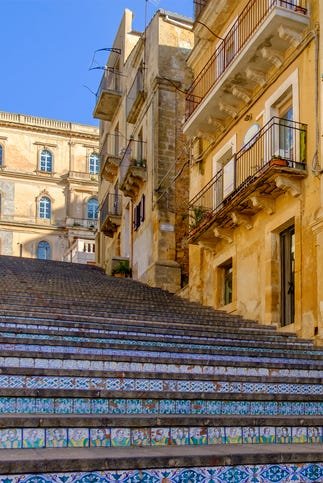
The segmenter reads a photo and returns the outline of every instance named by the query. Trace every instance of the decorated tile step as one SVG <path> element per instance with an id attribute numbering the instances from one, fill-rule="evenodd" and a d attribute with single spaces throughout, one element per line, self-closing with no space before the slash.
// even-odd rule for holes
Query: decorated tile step
<path id="1" fill-rule="evenodd" d="M 237 376 L 280 377 L 296 377 L 315 378 L 322 377 L 323 370 L 311 369 L 264 367 L 247 367 L 224 365 L 187 364 L 175 363 L 138 362 L 91 359 L 68 359 L 41 357 L 30 357 L 16 354 L 18 355 L 10 357 L 0 357 L 0 366 L 7 367 L 11 367 L 47 369 L 58 369 L 100 371 L 117 372 L 121 371 L 147 373 L 164 373 L 175 374 L 182 373 L 187 375 L 191 374 Z"/>
<path id="2" fill-rule="evenodd" d="M 226 337 L 214 336 L 211 332 L 208 337 L 203 337 L 187 335 L 162 334 L 154 331 L 140 332 L 132 330 L 97 330 L 86 328 L 86 334 L 93 334 L 91 337 L 82 335 L 77 335 L 82 331 L 64 327 L 60 328 L 44 326 L 24 325 L 24 332 L 20 324 L 15 324 L 15 328 L 20 330 L 11 333 L 8 329 L 14 324 L 4 323 L 0 323 L 0 327 L 7 330 L 0 330 L 0 337 L 6 337 L 10 338 L 15 337 L 20 339 L 32 337 L 36 339 L 46 340 L 59 339 L 69 342 L 80 343 L 78 342 L 99 343 L 131 344 L 135 342 L 139 345 L 156 345 L 159 347 L 173 347 L 205 349 L 214 349 L 215 342 L 218 346 L 229 344 L 239 346 L 245 345 L 249 347 L 260 345 L 263 351 L 272 346 L 280 348 L 296 350 L 304 350 L 308 353 L 319 354 L 323 355 L 323 351 L 319 349 L 311 350 L 309 344 L 296 340 L 290 341 L 286 340 L 268 340 L 264 337 L 258 340 L 256 339 L 249 340 L 233 334 Z M 140 340 L 145 338 L 149 340 Z"/>
<path id="3" fill-rule="evenodd" d="M 255 356 L 242 355 L 238 353 L 232 353 L 227 355 L 223 354 L 208 354 L 189 352 L 182 352 L 154 351 L 134 349 L 130 350 L 102 348 L 96 348 L 76 346 L 33 344 L 5 343 L 0 343 L 0 351 L 14 352 L 19 351 L 42 353 L 79 354 L 118 356 L 133 356 L 155 358 L 160 359 L 161 357 L 173 360 L 185 359 L 196 360 L 224 361 L 251 362 L 255 364 L 262 363 L 277 363 L 294 364 L 299 365 L 300 361 L 303 366 L 314 364 L 323 368 L 323 360 L 314 360 L 310 357 L 306 359 L 293 358 L 286 356 L 284 352 L 280 351 L 281 357 L 265 357 L 271 351 L 268 351 L 259 357 Z M 228 351 L 233 349 L 227 347 Z"/>
<path id="4" fill-rule="evenodd" d="M 69 376 L 19 375 L 0 375 L 0 388 L 9 389 L 52 389 L 85 390 L 128 391 L 191 392 L 224 393 L 267 394 L 295 394 L 318 395 L 323 394 L 323 385 L 319 384 L 275 383 L 266 382 L 212 381 L 185 380 L 136 378 L 118 377 L 113 378 Z"/>
<path id="5" fill-rule="evenodd" d="M 218 400 L 148 399 L 79 398 L 5 397 L 0 397 L 0 414 L 84 414 L 107 415 L 111 414 L 122 415 L 136 415 L 140 414 L 151 415 L 161 414 L 195 415 L 204 414 L 215 415 L 276 416 L 318 416 L 323 415 L 323 402 L 267 401 L 224 401 Z"/>
<path id="6" fill-rule="evenodd" d="M 32 338 L 33 341 L 42 340 L 49 342 L 55 342 L 56 344 L 69 343 L 77 345 L 84 343 L 96 345 L 101 344 L 113 346 L 130 346 L 154 348 L 173 349 L 171 348 L 193 351 L 234 351 L 251 352 L 277 354 L 281 354 L 282 347 L 287 355 L 289 351 L 298 351 L 298 354 L 319 356 L 323 355 L 323 351 L 317 349 L 313 350 L 291 346 L 282 345 L 276 349 L 274 343 L 268 346 L 260 341 L 259 343 L 260 347 L 256 344 L 249 344 L 244 341 L 234 341 L 219 339 L 215 339 L 213 343 L 195 343 L 189 342 L 185 343 L 177 341 L 177 342 L 154 340 L 140 340 L 136 338 L 123 337 L 119 338 L 90 337 L 71 335 L 60 335 L 42 334 L 18 333 L 6 331 L 7 332 L 0 332 L 0 339 L 3 343 L 7 338 L 14 341 L 19 339 L 28 341 Z"/>
<path id="7" fill-rule="evenodd" d="M 180 341 L 193 339 L 201 342 L 222 341 L 224 342 L 234 340 L 250 340 L 250 329 L 245 334 L 241 327 L 238 335 L 234 329 L 230 332 L 225 331 L 224 328 L 219 329 L 210 331 L 207 335 L 201 331 L 187 330 L 183 335 L 183 331 L 178 329 L 167 329 L 157 328 L 148 330 L 143 327 L 121 325 L 111 324 L 107 325 L 103 328 L 95 327 L 94 329 L 92 324 L 81 323 L 80 326 L 71 324 L 65 325 L 58 325 L 56 320 L 44 320 L 43 323 L 38 323 L 32 319 L 27 318 L 20 318 L 25 322 L 14 322 L 9 320 L 17 320 L 13 317 L 5 317 L 0 315 L 0 328 L 4 330 L 17 329 L 21 331 L 28 329 L 29 330 L 62 334 L 76 334 L 85 329 L 87 334 L 99 335 L 108 336 L 106 335 L 121 336 L 154 337 L 161 337 L 167 340 L 174 341 L 178 340 Z M 295 337 L 287 337 L 283 339 L 276 334 L 270 334 L 253 334 L 253 341 L 261 340 L 267 344 L 279 342 L 285 345 L 303 348 L 312 348 L 312 344 L 306 340 L 298 339 Z M 3 318 L 6 322 L 2 322 Z"/>
<path id="8" fill-rule="evenodd" d="M 256 427 L 252 426 L 248 427 L 235 426 L 227 427 L 184 427 L 142 427 L 138 428 L 112 427 L 88 428 L 80 427 L 66 428 L 62 427 L 46 428 L 14 428 L 0 429 L 0 449 L 21 448 L 25 449 L 75 447 L 124 447 L 137 446 L 141 447 L 152 446 L 166 446 L 232 444 L 278 444 L 305 443 L 314 444 L 323 442 L 321 427 L 290 427 L 286 426 L 276 427 L 270 426 Z"/>
<path id="9" fill-rule="evenodd" d="M 116 471 L 75 472 L 71 473 L 30 474 L 22 475 L 0 475 L 0 483 L 29 483 L 33 482 L 42 483 L 129 483 L 133 482 L 162 483 L 226 483 L 230 482 L 235 483 L 311 483 L 315 482 L 319 483 L 323 481 L 323 463 L 310 463 L 288 464 L 279 463 L 281 464 L 267 464 L 251 465 L 204 467 L 194 468 L 172 468 Z"/>

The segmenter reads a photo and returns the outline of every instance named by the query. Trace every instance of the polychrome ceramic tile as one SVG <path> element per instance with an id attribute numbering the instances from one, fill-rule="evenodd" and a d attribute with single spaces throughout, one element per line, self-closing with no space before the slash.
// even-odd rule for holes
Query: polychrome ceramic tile
<path id="1" fill-rule="evenodd" d="M 169 443 L 169 437 L 170 429 L 168 428 L 151 428 L 151 445 L 154 446 L 167 446 Z"/>
<path id="2" fill-rule="evenodd" d="M 271 444 L 275 443 L 275 427 L 271 427 L 267 426 L 265 427 L 261 427 L 259 428 L 260 438 L 260 443 L 267 444 Z"/>
<path id="3" fill-rule="evenodd" d="M 232 444 L 241 443 L 242 443 L 242 432 L 240 427 L 226 427 L 225 430 L 226 443 Z"/>
<path id="4" fill-rule="evenodd" d="M 209 427 L 208 430 L 208 444 L 212 444 L 210 445 L 217 444 L 221 444 L 225 443 L 225 435 L 224 428 L 222 427 Z"/>
<path id="5" fill-rule="evenodd" d="M 203 445 L 207 444 L 207 428 L 203 427 L 193 427 L 189 429 L 189 440 L 191 445 Z"/>
<path id="6" fill-rule="evenodd" d="M 293 427 L 292 430 L 292 442 L 295 443 L 307 443 L 307 428 L 305 427 Z"/>
<path id="7" fill-rule="evenodd" d="M 188 428 L 178 427 L 174 427 L 176 428 L 171 428 L 171 444 L 176 445 L 188 445 L 189 443 L 189 432 Z"/>
<path id="8" fill-rule="evenodd" d="M 46 447 L 59 448 L 63 447 L 67 447 L 68 440 L 67 437 L 67 429 L 65 428 L 47 428 L 46 431 Z"/>
<path id="9" fill-rule="evenodd" d="M 89 429 L 87 428 L 69 428 L 68 433 L 68 446 L 71 447 L 88 447 L 89 445 Z"/>
<path id="10" fill-rule="evenodd" d="M 91 428 L 90 431 L 90 443 L 91 447 L 107 447 L 111 445 L 111 441 L 110 428 Z"/>
<path id="11" fill-rule="evenodd" d="M 136 429 L 132 429 L 131 439 L 134 446 L 150 446 L 150 429 L 148 428 L 138 428 Z"/>
<path id="12" fill-rule="evenodd" d="M 23 431 L 23 447 L 26 448 L 41 448 L 45 447 L 45 429 L 41 428 L 24 428 Z"/>
<path id="13" fill-rule="evenodd" d="M 318 427 L 309 427 L 308 430 L 308 443 L 321 443 L 322 441 L 322 437 L 321 432 L 322 428 Z"/>
<path id="14" fill-rule="evenodd" d="M 277 427 L 276 430 L 276 443 L 282 444 L 285 443 L 291 443 L 292 439 L 291 434 L 291 428 L 286 426 L 282 426 L 284 427 Z"/>
<path id="15" fill-rule="evenodd" d="M 243 435 L 243 443 L 250 444 L 259 443 L 259 428 L 255 427 L 244 427 L 243 429 L 242 427 Z"/>
<path id="16" fill-rule="evenodd" d="M 111 428 L 111 445 L 114 447 L 121 447 L 130 446 L 130 429 L 126 428 Z"/>

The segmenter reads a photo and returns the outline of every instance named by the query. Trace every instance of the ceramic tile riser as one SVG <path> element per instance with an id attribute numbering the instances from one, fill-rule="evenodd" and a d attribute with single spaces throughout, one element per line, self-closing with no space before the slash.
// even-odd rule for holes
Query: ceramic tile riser
<path id="1" fill-rule="evenodd" d="M 274 328 L 185 301 L 169 293 L 130 280 L 109 278 L 98 268 L 54 262 L 0 256 L 0 367 L 0 482 L 13 483 L 32 481 L 72 483 L 76 482 L 145 481 L 149 482 L 260 481 L 323 481 L 322 446 L 323 437 L 322 426 L 323 419 L 322 378 L 323 352 L 308 341 L 298 339 L 292 334 L 279 334 Z"/>

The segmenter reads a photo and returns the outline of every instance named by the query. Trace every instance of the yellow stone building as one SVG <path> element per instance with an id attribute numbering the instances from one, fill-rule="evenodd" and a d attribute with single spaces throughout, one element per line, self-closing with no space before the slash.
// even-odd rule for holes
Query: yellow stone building
<path id="1" fill-rule="evenodd" d="M 192 148 L 190 180 L 190 259 L 189 297 L 205 304 L 269 324 L 275 324 L 283 331 L 292 331 L 303 337 L 319 339 L 323 334 L 323 232 L 321 146 L 322 135 L 319 120 L 322 115 L 321 102 L 322 44 L 320 51 L 319 27 L 320 15 L 319 1 L 281 0 L 195 0 L 194 48 L 187 62 L 194 73 L 194 80 L 187 93 L 184 132 L 191 140 Z"/>
<path id="2" fill-rule="evenodd" d="M 98 142 L 98 128 L 91 126 L 19 114 L 0 112 L 0 254 L 83 263 L 95 263 L 95 231 L 97 226 L 98 206 L 98 173 L 99 169 Z"/>
<path id="3" fill-rule="evenodd" d="M 100 234 L 98 238 L 97 263 L 109 273 L 129 265 L 134 279 L 173 291 L 179 290 L 185 274 L 185 251 L 181 244 L 183 227 L 188 221 L 182 216 L 184 200 L 188 198 L 188 175 L 186 146 L 182 137 L 181 123 L 185 112 L 185 91 L 191 82 L 191 75 L 185 64 L 193 44 L 192 22 L 185 17 L 165 11 L 158 11 L 143 33 L 134 32 L 132 25 L 133 13 L 126 9 L 109 56 L 98 92 L 93 116 L 100 119 L 100 133 L 101 181 L 99 185 L 100 215 Z"/>

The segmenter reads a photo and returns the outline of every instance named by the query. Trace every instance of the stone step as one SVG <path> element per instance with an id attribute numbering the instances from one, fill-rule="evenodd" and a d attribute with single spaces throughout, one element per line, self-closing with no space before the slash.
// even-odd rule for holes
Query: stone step
<path id="1" fill-rule="evenodd" d="M 216 377 L 200 376 L 185 378 L 181 374 L 178 379 L 170 375 L 156 374 L 144 375 L 139 373 L 131 374 L 124 373 L 118 377 L 114 373 L 112 378 L 102 375 L 98 376 L 91 374 L 89 376 L 81 375 L 79 371 L 72 371 L 72 375 L 66 375 L 66 371 L 31 369 L 16 369 L 10 368 L 0 374 L 0 394 L 5 390 L 16 389 L 28 389 L 45 390 L 49 389 L 68 390 L 94 390 L 113 393 L 122 391 L 137 392 L 183 393 L 224 394 L 229 393 L 278 395 L 283 396 L 289 394 L 293 395 L 322 396 L 323 392 L 323 386 L 319 379 L 306 379 L 303 383 L 302 379 L 270 378 L 263 377 L 260 383 L 256 377 L 252 382 L 250 378 L 221 376 Z"/>
<path id="2" fill-rule="evenodd" d="M 136 357 L 104 356 L 83 356 L 79 354 L 71 355 L 67 358 L 63 354 L 57 353 L 46 354 L 21 352 L 17 352 L 7 354 L 3 352 L 0 358 L 0 364 L 2 368 L 23 368 L 36 369 L 79 370 L 86 371 L 90 373 L 102 371 L 114 373 L 135 372 L 143 374 L 148 373 L 160 373 L 173 375 L 178 374 L 187 374 L 190 378 L 195 375 L 224 376 L 234 376 L 262 378 L 264 377 L 301 378 L 311 379 L 316 378 L 322 379 L 322 369 L 312 364 L 304 368 L 304 364 L 292 365 L 263 362 L 255 367 L 253 362 L 227 361 L 211 362 L 206 359 L 201 361 L 197 364 L 190 360 L 172 362 L 167 359 L 160 358 L 157 363 L 147 362 L 145 358 Z"/>
<path id="3" fill-rule="evenodd" d="M 50 333 L 39 330 L 18 330 L 10 331 L 0 328 L 0 343 L 17 341 L 27 344 L 29 340 L 33 342 L 42 341 L 47 345 L 55 344 L 60 344 L 68 346 L 96 347 L 98 348 L 102 347 L 121 348 L 127 347 L 132 348 L 146 348 L 150 350 L 170 350 L 170 349 L 200 353 L 211 353 L 221 351 L 233 350 L 265 353 L 280 354 L 283 348 L 286 355 L 292 354 L 300 356 L 323 358 L 323 350 L 304 347 L 293 344 L 259 341 L 261 342 L 233 340 L 210 338 L 202 340 L 190 338 L 175 339 L 167 340 L 167 338 L 162 336 L 157 337 L 153 336 L 130 336 L 126 333 L 122 336 L 115 334 L 110 334 L 109 337 L 100 337 L 90 334 L 75 334 L 69 335 L 54 331 Z"/>
<path id="4" fill-rule="evenodd" d="M 71 309 L 52 307 L 49 300 L 42 306 L 32 305 L 28 306 L 24 305 L 20 307 L 19 305 L 15 304 L 0 303 L 1 313 L 11 315 L 42 318 L 48 316 L 47 306 L 51 307 L 51 315 L 60 320 L 83 319 L 97 321 L 102 319 L 102 321 L 114 319 L 118 320 L 139 320 L 145 322 L 152 323 L 156 322 L 160 324 L 166 323 L 170 323 L 176 326 L 185 326 L 190 327 L 191 323 L 203 327 L 210 327 L 223 326 L 223 323 L 232 328 L 242 327 L 260 330 L 267 332 L 275 331 L 275 327 L 269 325 L 263 326 L 254 321 L 240 320 L 233 317 L 226 319 L 218 317 L 209 319 L 203 316 L 199 318 L 193 315 L 180 317 L 172 313 L 170 308 L 169 313 L 157 314 L 147 311 L 140 311 L 124 310 L 121 306 L 120 310 L 116 310 L 108 309 L 100 311 L 95 308 L 87 310 Z"/>
<path id="5" fill-rule="evenodd" d="M 197 362 L 206 361 L 227 361 L 241 363 L 245 363 L 250 362 L 254 364 L 277 364 L 299 365 L 301 360 L 301 365 L 311 367 L 318 368 L 323 366 L 322 359 L 318 356 L 309 356 L 308 360 L 305 355 L 294 353 L 290 353 L 287 358 L 284 353 L 278 354 L 267 352 L 260 355 L 256 350 L 251 353 L 251 351 L 215 350 L 211 353 L 196 353 L 187 351 L 179 352 L 170 352 L 158 349 L 157 351 L 141 348 L 136 349 L 132 345 L 127 348 L 102 348 L 77 346 L 53 345 L 49 343 L 43 344 L 34 344 L 29 339 L 27 344 L 18 343 L 14 340 L 7 340 L 4 342 L 0 343 L 0 348 L 2 356 L 9 356 L 13 357 L 17 353 L 25 352 L 30 358 L 37 357 L 40 353 L 49 355 L 59 354 L 59 357 L 63 358 L 82 355 L 87 356 L 112 357 L 116 360 L 121 360 L 133 358 L 139 359 L 141 358 L 153 363 L 154 361 L 164 359 L 175 364 L 181 361 Z"/>
<path id="6" fill-rule="evenodd" d="M 29 449 L 33 448 L 74 447 L 142 447 L 181 446 L 227 444 L 316 444 L 322 442 L 322 429 L 323 418 L 303 418 L 301 424 L 298 419 L 277 417 L 257 418 L 212 417 L 198 416 L 178 418 L 168 416 L 149 417 L 145 416 L 129 417 L 112 416 L 108 417 L 72 416 L 57 417 L 31 416 L 27 414 L 13 417 L 9 415 L 0 416 L 0 450 L 18 448 Z"/>
<path id="7" fill-rule="evenodd" d="M 13 394 L 5 396 L 1 390 L 0 401 L 0 413 L 7 416 L 16 414 L 67 415 L 73 415 L 80 417 L 87 415 L 125 415 L 131 417 L 154 415 L 160 417 L 164 415 L 177 415 L 181 418 L 193 415 L 254 417 L 259 416 L 295 416 L 299 417 L 312 416 L 318 417 L 323 415 L 323 403 L 320 397 L 316 402 L 314 397 L 294 395 L 285 395 L 284 398 L 261 394 L 249 395 L 233 394 L 159 394 L 152 394 L 119 393 L 119 399 L 108 394 L 104 396 L 100 391 L 63 391 L 51 390 L 43 391 L 28 389 L 23 390 L 18 389 L 9 391 Z"/>
<path id="8" fill-rule="evenodd" d="M 185 357 L 199 360 L 205 358 L 212 360 L 220 360 L 223 358 L 231 357 L 232 359 L 262 361 L 273 360 L 273 362 L 285 360 L 288 364 L 301 360 L 305 364 L 315 364 L 323 366 L 323 359 L 320 352 L 312 351 L 268 349 L 261 349 L 257 347 L 247 347 L 243 346 L 237 347 L 225 345 L 207 349 L 202 349 L 186 347 L 180 347 L 180 352 L 172 350 L 171 344 L 158 343 L 158 345 L 133 343 L 134 344 L 125 344 L 120 338 L 120 343 L 110 343 L 108 347 L 104 344 L 84 342 L 78 345 L 67 345 L 61 340 L 41 340 L 37 341 L 30 338 L 22 339 L 0 337 L 0 351 L 10 351 L 51 352 L 49 353 L 60 352 L 66 354 L 80 353 L 84 354 L 107 355 L 134 355 L 151 357 L 152 359 L 158 357 L 167 357 L 174 361 Z"/>
<path id="9" fill-rule="evenodd" d="M 225 445 L 160 447 L 116 448 L 53 448 L 26 451 L 22 449 L 14 449 L 0 452 L 0 470 L 2 478 L 7 475 L 40 473 L 50 479 L 50 472 L 58 473 L 76 471 L 76 472 L 110 470 L 116 475 L 117 471 L 136 468 L 137 479 L 138 471 L 146 479 L 140 481 L 162 481 L 165 475 L 171 474 L 172 468 L 181 468 L 181 482 L 209 480 L 196 479 L 196 475 L 201 471 L 209 475 L 222 474 L 224 478 L 230 467 L 256 465 L 259 473 L 266 477 L 266 469 L 269 476 L 270 467 L 266 468 L 266 465 L 276 464 L 276 475 L 278 470 L 277 463 L 285 463 L 279 469 L 283 476 L 295 473 L 295 464 L 300 476 L 305 472 L 312 474 L 323 475 L 323 466 L 322 462 L 323 452 L 322 445 L 302 444 L 247 444 L 242 446 L 238 444 Z M 290 469 L 284 469 L 289 463 L 294 465 L 294 470 Z M 156 475 L 152 480 L 147 479 L 152 473 Z M 114 481 L 101 479 L 91 481 Z M 317 467 L 313 468 L 313 463 L 318 463 Z M 146 471 L 153 468 L 153 473 Z M 251 469 L 246 469 L 251 475 Z M 257 469 L 253 474 L 255 479 Z M 285 454 L 282 458 L 282 449 Z M 184 468 L 190 469 L 185 472 Z"/>
<path id="10" fill-rule="evenodd" d="M 66 342 L 75 343 L 91 342 L 108 344 L 115 343 L 122 343 L 137 344 L 146 346 L 153 345 L 157 342 L 159 347 L 170 347 L 179 348 L 184 347 L 206 349 L 212 349 L 215 345 L 220 346 L 229 344 L 232 347 L 259 347 L 262 351 L 266 348 L 273 349 L 281 349 L 297 351 L 306 351 L 307 354 L 314 354 L 323 355 L 323 350 L 318 348 L 314 348 L 308 343 L 304 344 L 294 340 L 284 339 L 266 340 L 266 338 L 249 340 L 245 338 L 241 339 L 239 335 L 230 334 L 225 337 L 221 335 L 215 336 L 210 334 L 206 337 L 185 335 L 162 334 L 158 331 L 154 332 L 150 332 L 147 327 L 146 332 L 142 332 L 123 330 L 115 331 L 107 329 L 98 331 L 93 329 L 87 330 L 70 331 L 65 327 L 66 331 L 58 330 L 53 326 L 41 326 L 35 329 L 33 325 L 23 328 L 19 327 L 11 328 L 5 323 L 0 322 L 0 337 L 16 338 L 19 339 L 27 338 L 47 340 L 61 340 Z"/>
<path id="11" fill-rule="evenodd" d="M 29 329 L 37 331 L 54 331 L 57 333 L 85 333 L 89 335 L 94 334 L 111 334 L 124 335 L 128 334 L 133 335 L 153 337 L 157 336 L 170 339 L 189 340 L 194 339 L 199 340 L 206 339 L 204 340 L 219 338 L 226 340 L 242 340 L 250 341 L 251 335 L 251 329 L 240 328 L 238 332 L 228 327 L 209 329 L 196 328 L 186 329 L 184 334 L 182 328 L 160 327 L 153 325 L 149 326 L 140 324 L 139 322 L 133 323 L 123 320 L 122 323 L 111 322 L 106 320 L 100 323 L 92 322 L 59 321 L 54 319 L 40 319 L 27 317 L 7 316 L 0 315 L 0 329 L 9 329 L 14 328 L 18 330 Z M 252 330 L 252 340 L 258 341 L 259 340 L 266 343 L 275 342 L 293 344 L 297 346 L 313 349 L 313 344 L 311 340 L 299 339 L 293 334 L 277 333 L 272 331 L 264 332 L 257 330 Z"/>

